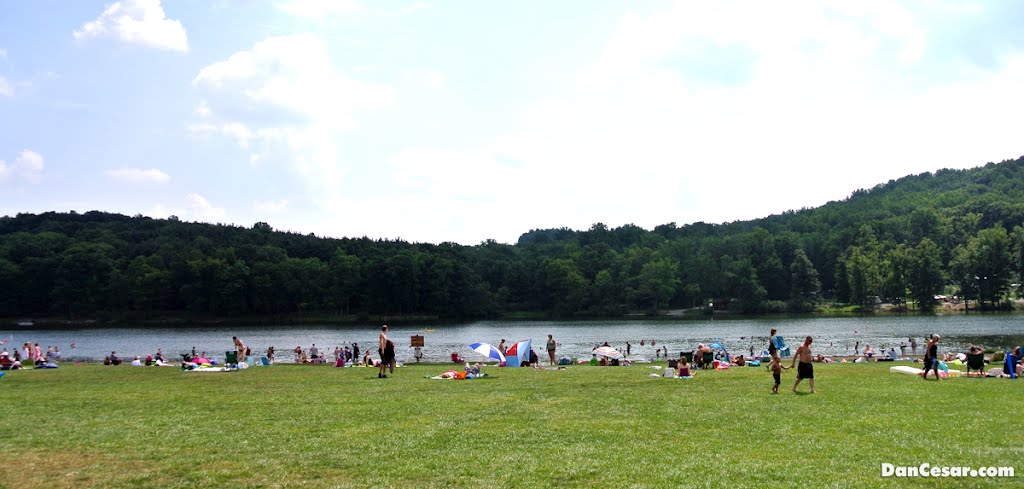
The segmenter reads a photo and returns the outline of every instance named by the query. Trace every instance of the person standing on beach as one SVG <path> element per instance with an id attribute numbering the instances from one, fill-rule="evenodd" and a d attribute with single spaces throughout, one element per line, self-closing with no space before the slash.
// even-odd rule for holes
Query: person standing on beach
<path id="1" fill-rule="evenodd" d="M 777 331 L 774 327 L 770 331 L 768 350 L 769 356 L 773 357 L 777 355 L 777 348 L 775 345 L 775 338 Z"/>
<path id="2" fill-rule="evenodd" d="M 501 340 L 497 348 L 502 354 L 502 355 L 506 355 L 507 349 L 505 343 L 506 339 L 501 339 Z"/>
<path id="3" fill-rule="evenodd" d="M 245 361 L 245 347 L 243 343 L 237 336 L 233 336 L 233 342 L 235 346 L 237 354 L 237 362 L 241 363 Z"/>
<path id="4" fill-rule="evenodd" d="M 781 373 L 783 369 L 787 369 L 789 367 L 784 367 L 781 362 L 777 352 L 771 355 L 771 361 L 767 368 L 772 372 L 774 382 L 772 394 L 777 394 L 781 381 Z"/>
<path id="5" fill-rule="evenodd" d="M 939 361 L 937 357 L 937 344 L 940 338 L 938 334 L 933 334 L 927 345 L 924 360 L 924 369 L 922 373 L 922 378 L 927 379 L 928 370 L 934 370 L 935 372 L 936 381 L 940 380 L 938 365 Z"/>
<path id="6" fill-rule="evenodd" d="M 910 336 L 909 341 L 912 352 L 912 356 L 916 356 L 916 351 L 917 343 L 915 338 Z"/>
<path id="7" fill-rule="evenodd" d="M 797 387 L 801 381 L 805 378 L 809 380 L 810 392 L 815 393 L 811 346 L 813 340 L 811 336 L 807 336 L 804 343 L 797 349 L 790 367 L 791 369 L 799 359 L 799 364 L 796 382 L 793 387 L 793 393 L 797 392 Z"/>
<path id="8" fill-rule="evenodd" d="M 555 355 L 557 344 L 553 338 L 554 337 L 549 333 L 547 342 L 546 347 L 549 357 L 550 366 L 555 366 Z"/>
<path id="9" fill-rule="evenodd" d="M 631 352 L 631 346 L 630 342 L 627 341 L 626 344 L 626 355 L 627 357 L 630 356 Z"/>
<path id="10" fill-rule="evenodd" d="M 383 325 L 379 337 L 379 352 L 381 357 L 380 370 L 377 378 L 388 378 L 384 371 L 390 366 L 390 371 L 393 375 L 395 363 L 395 358 L 394 345 L 392 341 L 388 339 L 387 334 L 388 329 L 387 325 Z"/>

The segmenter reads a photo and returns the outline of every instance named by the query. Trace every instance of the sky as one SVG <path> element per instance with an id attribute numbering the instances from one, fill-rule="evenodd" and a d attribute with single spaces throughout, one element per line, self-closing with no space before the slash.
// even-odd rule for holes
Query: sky
<path id="1" fill-rule="evenodd" d="M 530 229 L 636 225 L 649 229 L 664 223 L 729 222 L 819 206 L 892 179 L 947 168 L 969 168 L 1024 156 L 1024 1 L 966 1 L 560 1 L 178 0 L 0 0 L 0 215 L 91 210 L 245 226 L 267 221 L 274 229 L 332 237 L 363 237 L 474 245 L 489 239 L 511 244 Z"/>

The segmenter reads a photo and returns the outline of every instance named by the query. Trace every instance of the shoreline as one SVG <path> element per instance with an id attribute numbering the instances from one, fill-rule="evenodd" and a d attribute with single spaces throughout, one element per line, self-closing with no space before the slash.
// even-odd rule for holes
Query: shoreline
<path id="1" fill-rule="evenodd" d="M 635 313 L 614 317 L 605 316 L 564 318 L 538 315 L 508 314 L 492 318 L 445 319 L 435 316 L 374 316 L 368 317 L 311 315 L 306 317 L 282 316 L 213 317 L 207 316 L 171 316 L 155 319 L 101 319 L 97 318 L 77 319 L 8 317 L 0 319 L 0 323 L 13 331 L 23 330 L 67 328 L 78 329 L 129 327 L 135 328 L 142 327 L 217 327 L 238 325 L 271 326 L 293 325 L 298 326 L 321 325 L 350 327 L 375 326 L 383 323 L 401 325 L 467 324 L 479 321 L 508 321 L 539 322 L 548 321 L 571 322 L 604 321 L 679 321 L 771 319 L 834 318 L 867 317 L 1003 315 L 1024 314 L 1024 307 L 1017 307 L 1020 301 L 1016 301 L 1013 309 L 974 310 L 964 308 L 962 304 L 946 304 L 930 313 L 924 314 L 916 310 L 906 310 L 882 307 L 873 311 L 844 311 L 832 310 L 804 313 L 764 313 L 752 314 L 724 311 L 707 312 L 691 310 L 665 310 L 655 315 Z"/>

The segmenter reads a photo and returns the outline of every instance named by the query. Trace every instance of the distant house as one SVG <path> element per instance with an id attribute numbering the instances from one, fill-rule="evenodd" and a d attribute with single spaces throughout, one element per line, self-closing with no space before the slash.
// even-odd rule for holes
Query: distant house
<path id="1" fill-rule="evenodd" d="M 715 298 L 712 302 L 712 309 L 716 311 L 727 311 L 732 302 L 736 299 L 730 298 Z"/>

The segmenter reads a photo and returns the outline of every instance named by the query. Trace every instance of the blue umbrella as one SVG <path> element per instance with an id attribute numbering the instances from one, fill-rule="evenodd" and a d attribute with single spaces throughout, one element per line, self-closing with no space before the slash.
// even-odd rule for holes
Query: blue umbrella
<path id="1" fill-rule="evenodd" d="M 472 350 L 487 357 L 503 362 L 506 361 L 505 355 L 500 352 L 497 348 L 487 343 L 474 343 L 469 345 Z"/>
<path id="2" fill-rule="evenodd" d="M 725 359 L 727 362 L 731 361 L 730 356 L 728 352 L 725 347 L 718 343 L 718 339 L 716 338 L 714 343 L 710 344 L 710 348 L 716 349 L 721 349 L 725 354 Z"/>

